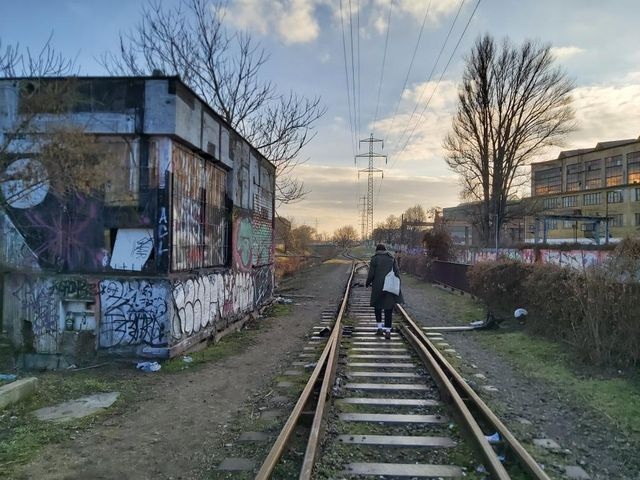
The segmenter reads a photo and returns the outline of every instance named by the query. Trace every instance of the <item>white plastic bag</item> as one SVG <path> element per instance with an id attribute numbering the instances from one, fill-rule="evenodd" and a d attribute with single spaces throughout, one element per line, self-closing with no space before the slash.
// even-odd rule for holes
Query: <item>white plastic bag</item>
<path id="1" fill-rule="evenodd" d="M 400 289 L 400 280 L 394 273 L 393 269 L 392 268 L 388 274 L 385 277 L 383 288 L 382 290 L 391 293 L 395 295 L 399 295 Z"/>

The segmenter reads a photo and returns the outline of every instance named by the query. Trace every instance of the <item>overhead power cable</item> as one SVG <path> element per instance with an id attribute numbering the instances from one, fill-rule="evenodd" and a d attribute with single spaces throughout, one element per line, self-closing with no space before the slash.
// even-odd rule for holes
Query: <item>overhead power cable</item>
<path id="1" fill-rule="evenodd" d="M 343 53 L 345 73 L 346 84 L 347 100 L 348 98 L 349 119 L 351 135 L 351 144 L 354 157 L 356 153 L 356 145 L 357 137 L 355 134 L 354 126 L 353 115 L 351 107 L 351 88 L 349 80 L 347 60 L 347 53 L 345 35 L 344 21 L 343 16 L 343 7 L 342 0 L 340 0 L 340 18 L 341 22 L 342 34 Z"/>
<path id="2" fill-rule="evenodd" d="M 455 25 L 465 2 L 465 0 L 461 0 L 461 1 L 455 16 L 438 54 L 436 59 L 430 72 L 424 87 L 421 92 L 408 121 L 402 133 L 395 142 L 398 146 L 401 145 L 404 138 L 415 115 L 429 83 L 438 64 Z M 394 155 L 398 150 L 398 148 L 394 148 Z"/>
<path id="3" fill-rule="evenodd" d="M 354 124 L 356 136 L 356 150 L 359 146 L 358 141 L 360 134 L 360 128 L 357 107 L 356 82 L 355 67 L 356 62 L 354 54 L 353 20 L 352 4 L 351 0 L 349 0 L 349 16 L 350 38 L 351 62 L 352 78 L 352 95 L 354 118 Z"/>
<path id="4" fill-rule="evenodd" d="M 422 110 L 417 121 L 402 148 L 398 153 L 398 154 L 405 150 L 410 141 L 413 136 L 418 125 L 422 119 L 426 111 L 429 106 L 430 102 L 438 88 L 440 83 L 450 64 L 468 28 L 470 23 L 474 16 L 482 0 L 477 0 L 476 4 L 449 58 L 430 96 Z"/>
<path id="5" fill-rule="evenodd" d="M 393 1 L 391 1 L 389 5 L 389 11 L 387 21 L 386 29 L 385 44 L 383 53 L 382 64 L 379 83 L 378 88 L 376 105 L 373 123 L 375 124 L 377 120 L 378 112 L 379 105 L 380 101 L 381 88 L 383 83 L 383 79 L 385 68 L 387 48 L 388 46 L 389 34 L 391 15 L 392 11 Z"/>
<path id="6" fill-rule="evenodd" d="M 415 46 L 413 52 L 404 82 L 397 102 L 395 108 L 394 113 L 392 119 L 383 136 L 383 138 L 387 138 L 389 133 L 392 129 L 397 115 L 402 96 L 406 88 L 415 59 L 421 40 L 424 29 L 432 1 L 430 0 L 426 10 Z"/>

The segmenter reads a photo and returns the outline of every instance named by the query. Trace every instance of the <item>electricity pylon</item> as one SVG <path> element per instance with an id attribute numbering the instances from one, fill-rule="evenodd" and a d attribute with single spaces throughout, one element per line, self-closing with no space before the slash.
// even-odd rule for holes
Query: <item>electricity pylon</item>
<path id="1" fill-rule="evenodd" d="M 374 138 L 372 132 L 369 138 L 359 141 L 360 144 L 364 142 L 369 143 L 369 153 L 356 155 L 354 161 L 357 166 L 357 158 L 368 158 L 368 168 L 364 169 L 358 170 L 358 179 L 361 172 L 366 172 L 368 176 L 367 200 L 366 205 L 366 226 L 365 239 L 370 240 L 372 236 L 373 226 L 374 204 L 374 181 L 373 183 L 374 174 L 381 173 L 383 179 L 384 177 L 383 170 L 374 167 L 374 158 L 385 158 L 385 165 L 387 161 L 387 156 L 385 155 L 374 153 L 374 143 L 380 142 L 383 150 L 384 144 L 383 140 Z"/>

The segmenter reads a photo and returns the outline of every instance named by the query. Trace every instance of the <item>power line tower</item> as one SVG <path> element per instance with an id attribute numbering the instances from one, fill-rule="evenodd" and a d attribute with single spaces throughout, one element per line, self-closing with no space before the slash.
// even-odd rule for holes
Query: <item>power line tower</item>
<path id="1" fill-rule="evenodd" d="M 354 160 L 357 166 L 357 158 L 368 158 L 368 168 L 364 169 L 358 170 L 358 179 L 361 172 L 366 172 L 368 176 L 367 200 L 366 205 L 366 227 L 365 238 L 366 240 L 370 239 L 373 229 L 374 195 L 374 174 L 381 173 L 383 179 L 383 170 L 374 168 L 374 158 L 385 158 L 385 165 L 387 161 L 387 156 L 385 155 L 374 153 L 374 144 L 380 142 L 383 150 L 384 144 L 383 140 L 374 138 L 371 132 L 369 139 L 360 140 L 359 143 L 369 143 L 369 153 L 356 155 Z"/>
<path id="2" fill-rule="evenodd" d="M 360 223 L 361 229 L 361 240 L 364 241 L 366 240 L 366 224 L 367 220 L 366 215 L 367 210 L 366 208 L 367 202 L 366 204 L 367 196 L 362 196 L 359 200 L 358 206 L 361 217 Z"/>

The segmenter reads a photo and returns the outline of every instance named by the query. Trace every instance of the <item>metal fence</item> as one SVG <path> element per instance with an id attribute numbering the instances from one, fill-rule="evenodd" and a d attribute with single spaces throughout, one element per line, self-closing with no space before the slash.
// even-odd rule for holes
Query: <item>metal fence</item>
<path id="1" fill-rule="evenodd" d="M 441 261 L 435 260 L 430 267 L 430 274 L 431 280 L 465 292 L 470 292 L 470 289 L 467 274 L 470 265 L 458 263 Z"/>

